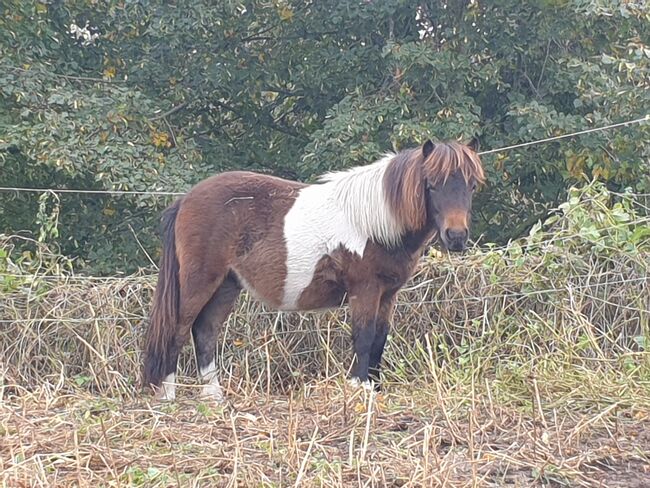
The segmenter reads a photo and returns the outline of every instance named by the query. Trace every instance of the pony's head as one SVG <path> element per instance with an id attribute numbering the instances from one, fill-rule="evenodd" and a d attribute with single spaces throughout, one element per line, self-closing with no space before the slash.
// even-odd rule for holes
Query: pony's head
<path id="1" fill-rule="evenodd" d="M 461 251 L 465 249 L 468 241 L 472 199 L 474 192 L 485 178 L 478 153 L 478 141 L 474 139 L 466 145 L 455 142 L 435 143 L 428 141 L 418 148 L 405 151 L 397 155 L 387 170 L 385 185 L 388 200 L 393 211 L 405 230 L 416 231 L 426 226 L 435 230 L 443 246 L 450 251 Z"/>
<path id="2" fill-rule="evenodd" d="M 427 141 L 422 147 L 423 169 L 424 174 L 426 199 L 429 218 L 433 220 L 441 242 L 447 250 L 460 251 L 465 250 L 469 236 L 469 229 L 473 194 L 477 188 L 484 180 L 484 174 L 478 154 L 478 142 L 475 138 L 469 144 L 463 145 L 456 142 L 450 142 L 437 144 Z"/>

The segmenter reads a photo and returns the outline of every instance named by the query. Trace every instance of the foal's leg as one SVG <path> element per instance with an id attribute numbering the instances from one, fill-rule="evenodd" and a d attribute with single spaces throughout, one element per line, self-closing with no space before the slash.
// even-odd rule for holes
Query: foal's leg
<path id="1" fill-rule="evenodd" d="M 241 289 L 237 281 L 230 275 L 225 280 L 202 310 L 192 326 L 192 331 L 200 378 L 205 384 L 201 394 L 219 402 L 223 401 L 223 393 L 218 378 L 217 369 L 215 358 L 217 335 L 219 329 L 230 313 Z"/>
<path id="2" fill-rule="evenodd" d="M 375 389 L 380 390 L 380 365 L 387 337 L 390 327 L 390 322 L 395 302 L 396 296 L 393 292 L 382 297 L 380 304 L 376 322 L 376 327 L 375 336 L 371 348 L 369 356 L 369 379 L 375 383 Z"/>
<path id="3" fill-rule="evenodd" d="M 350 306 L 352 318 L 352 335 L 354 355 L 354 361 L 352 369 L 351 380 L 354 383 L 360 383 L 369 388 L 369 368 L 370 356 L 376 333 L 378 312 L 380 299 L 380 291 L 370 286 L 365 286 L 360 290 L 350 290 Z"/>

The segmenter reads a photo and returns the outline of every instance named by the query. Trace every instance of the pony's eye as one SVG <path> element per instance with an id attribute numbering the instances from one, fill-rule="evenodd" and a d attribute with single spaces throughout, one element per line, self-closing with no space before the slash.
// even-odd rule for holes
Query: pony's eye
<path id="1" fill-rule="evenodd" d="M 476 191 L 477 187 L 477 185 L 475 182 L 472 186 L 472 191 Z"/>

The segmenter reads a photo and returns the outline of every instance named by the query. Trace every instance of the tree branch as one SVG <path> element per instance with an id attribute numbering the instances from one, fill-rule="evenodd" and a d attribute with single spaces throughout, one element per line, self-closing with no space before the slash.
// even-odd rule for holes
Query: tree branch
<path id="1" fill-rule="evenodd" d="M 87 81 L 107 83 L 125 83 L 127 80 L 114 80 L 99 78 L 79 76 L 74 76 L 61 74 L 52 72 L 47 72 L 51 75 L 57 77 L 75 81 Z M 35 70 L 26 69 L 18 67 L 13 67 L 14 70 L 27 73 L 28 72 L 35 72 Z"/>
<path id="2" fill-rule="evenodd" d="M 189 102 L 184 102 L 163 113 L 155 115 L 147 120 L 152 121 L 158 120 L 164 118 L 182 109 L 187 106 Z"/>

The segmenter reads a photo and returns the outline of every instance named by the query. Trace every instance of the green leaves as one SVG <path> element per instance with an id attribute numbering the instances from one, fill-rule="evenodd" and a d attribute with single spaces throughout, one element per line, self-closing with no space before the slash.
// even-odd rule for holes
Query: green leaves
<path id="1" fill-rule="evenodd" d="M 198 0 L 182 6 L 167 2 L 142 5 L 136 2 L 78 0 L 47 4 L 9 0 L 0 12 L 0 163 L 2 184 L 19 186 L 182 191 L 212 173 L 232 169 L 248 169 L 309 181 L 322 172 L 371 162 L 386 152 L 419 143 L 426 138 L 467 140 L 478 134 L 483 148 L 491 149 L 644 116 L 650 106 L 650 48 L 646 34 L 650 11 L 647 2 L 584 0 L 529 2 L 499 0 L 492 2 L 335 2 L 210 2 Z M 650 123 L 484 156 L 489 184 L 476 198 L 474 232 L 485 240 L 503 242 L 524 233 L 562 201 L 568 188 L 596 178 L 616 190 L 629 187 L 641 192 L 650 192 L 648 139 Z M 47 240 L 59 240 L 66 253 L 82 257 L 84 264 L 110 272 L 149 264 L 128 225 L 139 231 L 138 239 L 155 255 L 158 213 L 168 199 L 62 196 L 58 224 L 48 229 L 40 215 L 38 199 L 24 195 L 1 195 L 0 220 L 3 229 L 44 231 Z M 89 32 L 93 41 L 84 43 L 71 34 L 73 24 Z"/>
<path id="2" fill-rule="evenodd" d="M 541 227 L 535 226 L 529 237 L 529 243 L 535 245 L 552 234 L 554 241 L 555 248 L 570 250 L 577 254 L 587 256 L 593 252 L 600 258 L 616 254 L 627 253 L 634 255 L 650 251 L 650 219 L 644 211 L 644 204 L 629 191 L 618 193 L 611 193 L 602 183 L 594 182 L 584 187 L 570 189 L 567 201 L 558 206 L 562 214 L 553 216 L 545 222 L 546 232 L 541 232 Z"/>

